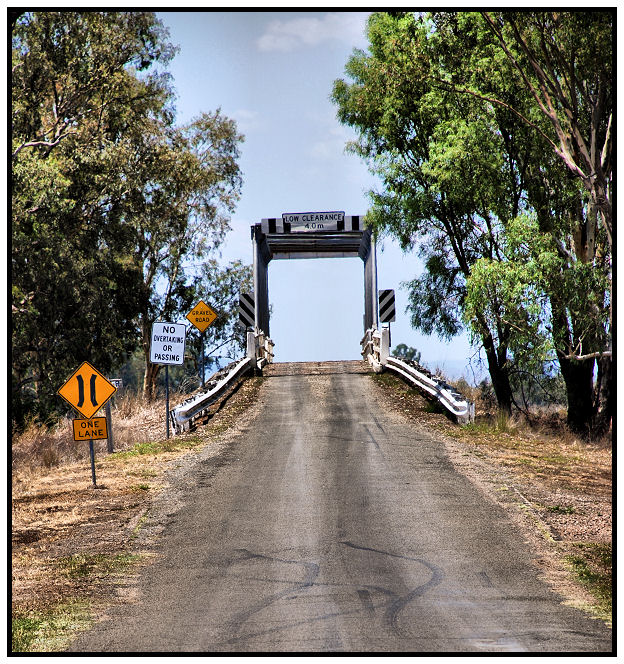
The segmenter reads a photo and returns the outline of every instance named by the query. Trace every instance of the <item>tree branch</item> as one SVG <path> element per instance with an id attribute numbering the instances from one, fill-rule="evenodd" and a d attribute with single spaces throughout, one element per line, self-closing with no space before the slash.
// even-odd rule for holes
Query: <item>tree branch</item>
<path id="1" fill-rule="evenodd" d="M 600 352 L 596 352 L 583 355 L 568 354 L 563 356 L 566 359 L 572 360 L 581 361 L 603 357 L 612 357 L 612 351 L 602 351 Z"/>
<path id="2" fill-rule="evenodd" d="M 61 140 L 69 135 L 78 133 L 75 131 L 69 131 L 63 134 L 62 134 L 54 141 L 31 141 L 24 143 L 13 152 L 12 159 L 16 157 L 22 149 L 29 147 L 36 147 L 41 146 L 51 148 L 55 147 L 59 144 Z"/>

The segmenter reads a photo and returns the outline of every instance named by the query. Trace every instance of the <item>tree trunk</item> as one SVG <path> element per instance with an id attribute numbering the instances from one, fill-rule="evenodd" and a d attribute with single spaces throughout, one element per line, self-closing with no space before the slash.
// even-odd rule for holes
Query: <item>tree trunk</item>
<path id="1" fill-rule="evenodd" d="M 501 349 L 497 352 L 491 335 L 488 335 L 483 338 L 483 343 L 487 358 L 489 371 L 497 401 L 499 409 L 508 415 L 511 415 L 512 399 L 512 393 L 508 371 L 506 367 L 506 350 Z"/>
<path id="2" fill-rule="evenodd" d="M 594 406 L 594 419 L 592 425 L 592 435 L 596 437 L 601 437 L 607 434 L 611 425 L 613 410 L 612 365 L 612 357 L 604 356 L 598 359 L 598 372 L 596 390 L 596 402 Z"/>
<path id="3" fill-rule="evenodd" d="M 156 381 L 160 369 L 160 365 L 151 363 L 146 356 L 146 363 L 144 375 L 143 392 L 145 398 L 149 401 L 153 401 L 156 396 Z"/>
<path id="4" fill-rule="evenodd" d="M 594 413 L 593 392 L 593 381 L 594 359 L 579 361 L 565 358 L 562 353 L 558 353 L 560 368 L 566 387 L 568 405 L 567 416 L 567 424 L 573 431 L 587 437 L 590 432 Z"/>
<path id="5" fill-rule="evenodd" d="M 141 319 L 142 335 L 142 343 L 145 359 L 145 365 L 143 387 L 143 396 L 149 401 L 153 401 L 156 396 L 156 382 L 158 374 L 160 370 L 160 365 L 151 363 L 150 358 L 151 331 L 152 323 L 145 311 Z"/>

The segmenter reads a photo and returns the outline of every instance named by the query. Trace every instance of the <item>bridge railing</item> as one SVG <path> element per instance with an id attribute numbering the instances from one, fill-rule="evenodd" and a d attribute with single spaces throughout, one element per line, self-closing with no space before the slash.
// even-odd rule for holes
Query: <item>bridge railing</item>
<path id="1" fill-rule="evenodd" d="M 269 363 L 273 362 L 273 342 L 260 330 L 247 332 L 247 356 L 232 363 L 212 376 L 207 382 L 207 390 L 184 401 L 169 412 L 170 421 L 174 434 L 189 430 L 194 419 L 200 417 L 216 402 L 226 394 L 250 371 L 260 370 Z"/>
<path id="2" fill-rule="evenodd" d="M 373 328 L 366 331 L 365 335 L 361 342 L 363 358 L 369 362 L 376 373 L 381 373 L 384 369 L 392 371 L 439 402 L 458 422 L 462 424 L 474 421 L 475 413 L 475 404 L 466 399 L 450 385 L 441 379 L 424 373 L 414 366 L 404 361 L 389 355 L 389 332 L 386 327 L 379 330 Z"/>
<path id="3" fill-rule="evenodd" d="M 272 363 L 274 356 L 273 350 L 274 344 L 272 340 L 261 330 L 247 331 L 247 356 L 252 358 L 256 363 L 258 369 L 262 369 L 266 364 Z"/>
<path id="4" fill-rule="evenodd" d="M 389 332 L 387 328 L 383 328 L 379 330 L 375 328 L 371 328 L 366 331 L 361 343 L 363 359 L 369 362 L 376 373 L 381 373 L 389 353 Z"/>

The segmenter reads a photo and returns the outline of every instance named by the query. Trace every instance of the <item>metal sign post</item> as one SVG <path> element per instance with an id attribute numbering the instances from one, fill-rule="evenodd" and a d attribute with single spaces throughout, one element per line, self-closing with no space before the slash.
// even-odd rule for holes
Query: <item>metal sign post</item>
<path id="1" fill-rule="evenodd" d="M 114 445 L 112 423 L 112 416 L 111 412 L 110 401 L 106 405 L 106 415 L 108 431 L 107 444 L 107 449 L 108 453 L 114 453 Z M 123 388 L 123 382 L 121 378 L 113 378 L 108 381 L 118 389 Z"/>
<path id="2" fill-rule="evenodd" d="M 201 340 L 201 385 L 203 390 L 205 383 L 205 334 L 203 331 L 200 336 Z"/>
<path id="3" fill-rule="evenodd" d="M 90 458 L 91 462 L 92 482 L 94 488 L 97 488 L 96 480 L 95 465 L 95 457 L 93 440 L 89 440 Z"/>
<path id="4" fill-rule="evenodd" d="M 154 364 L 164 364 L 166 368 L 165 374 L 166 390 L 166 430 L 167 440 L 170 436 L 169 411 L 169 382 L 168 365 L 184 365 L 184 359 L 186 336 L 186 328 L 184 324 L 179 324 L 167 322 L 153 322 L 150 349 L 150 361 Z"/>
<path id="5" fill-rule="evenodd" d="M 106 405 L 105 409 L 107 425 L 108 430 L 107 445 L 107 453 L 113 453 L 114 449 L 113 443 L 112 420 L 111 405 L 110 407 L 110 400 Z"/>
<path id="6" fill-rule="evenodd" d="M 166 394 L 166 438 L 169 439 L 170 437 L 170 433 L 169 410 L 169 378 L 168 365 L 165 365 L 165 372 Z"/>

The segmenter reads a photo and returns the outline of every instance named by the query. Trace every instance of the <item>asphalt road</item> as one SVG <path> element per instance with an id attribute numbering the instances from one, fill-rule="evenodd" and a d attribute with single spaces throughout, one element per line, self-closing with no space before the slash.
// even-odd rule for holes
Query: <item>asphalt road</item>
<path id="1" fill-rule="evenodd" d="M 603 624 L 566 605 L 540 580 L 525 541 L 501 508 L 493 504 L 451 465 L 441 444 L 431 435 L 382 410 L 377 404 L 369 377 L 358 373 L 336 373 L 325 375 L 275 375 L 266 379 L 262 389 L 260 414 L 217 456 L 200 458 L 189 471 L 181 505 L 168 519 L 160 540 L 158 559 L 141 574 L 138 601 L 112 610 L 108 617 L 76 641 L 71 650 L 81 652 L 281 652 L 554 652 L 611 651 L 611 632 Z"/>

